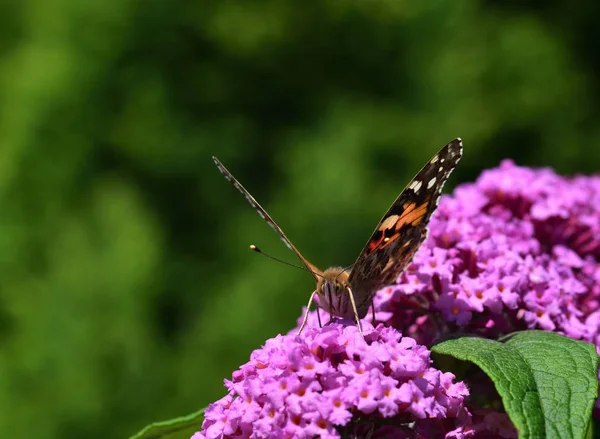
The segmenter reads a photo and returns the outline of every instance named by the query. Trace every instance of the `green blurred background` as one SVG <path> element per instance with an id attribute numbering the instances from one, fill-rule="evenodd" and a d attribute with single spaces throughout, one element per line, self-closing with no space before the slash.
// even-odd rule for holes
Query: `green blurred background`
<path id="1" fill-rule="evenodd" d="M 520 164 L 552 166 L 563 173 L 593 172 L 600 168 L 599 2 L 481 1 L 322 0 L 318 2 L 231 0 L 166 1 L 0 0 L 0 432 L 17 438 L 124 438 L 150 423 L 194 411 L 225 394 L 222 381 L 267 338 L 292 328 L 314 285 L 309 275 L 249 252 L 251 242 L 277 257 L 295 262 L 294 257 L 215 168 L 210 156 L 216 154 L 270 212 L 300 249 L 319 267 L 351 264 L 382 214 L 406 183 L 434 152 L 457 135 L 464 139 L 465 156 L 450 184 L 474 179 L 480 171 L 510 156 Z"/>

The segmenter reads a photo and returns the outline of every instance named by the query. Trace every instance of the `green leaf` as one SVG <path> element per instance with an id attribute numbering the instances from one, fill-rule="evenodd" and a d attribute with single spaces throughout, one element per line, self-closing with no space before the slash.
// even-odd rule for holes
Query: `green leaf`
<path id="1" fill-rule="evenodd" d="M 191 414 L 166 421 L 156 422 L 147 426 L 138 433 L 130 437 L 130 439 L 189 439 L 196 432 L 201 430 L 204 409 Z"/>
<path id="2" fill-rule="evenodd" d="M 476 364 L 493 380 L 508 415 L 520 434 L 519 438 L 585 438 L 591 421 L 591 413 L 598 391 L 598 356 L 593 345 L 550 332 L 538 331 L 525 331 L 512 334 L 506 338 L 504 343 L 480 338 L 466 337 L 445 341 L 433 347 L 433 352 L 450 356 Z"/>

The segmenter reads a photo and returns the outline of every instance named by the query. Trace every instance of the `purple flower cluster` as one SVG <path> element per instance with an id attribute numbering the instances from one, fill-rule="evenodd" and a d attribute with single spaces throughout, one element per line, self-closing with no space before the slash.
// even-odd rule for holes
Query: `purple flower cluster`
<path id="1" fill-rule="evenodd" d="M 469 392 L 462 382 L 455 383 L 452 373 L 443 373 L 430 366 L 430 352 L 410 338 L 404 337 L 394 329 L 380 325 L 376 328 L 365 323 L 363 339 L 354 325 L 335 322 L 321 328 L 307 328 L 301 336 L 281 335 L 267 341 L 263 347 L 253 352 L 250 361 L 233 374 L 232 381 L 226 381 L 229 394 L 206 409 L 202 431 L 195 434 L 192 439 L 237 438 L 340 438 L 342 432 L 354 433 L 369 428 L 376 438 L 381 427 L 379 421 L 392 417 L 402 434 L 396 437 L 413 437 L 416 433 L 427 437 L 465 437 L 460 426 L 469 420 L 469 414 L 463 406 L 463 399 Z"/>
<path id="2" fill-rule="evenodd" d="M 309 313 L 308 326 L 300 336 L 289 334 L 269 340 L 226 383 L 229 394 L 206 409 L 203 430 L 192 438 L 284 438 L 360 436 L 383 437 L 441 437 L 463 439 L 477 435 L 509 438 L 518 435 L 505 414 L 464 405 L 468 390 L 462 382 L 454 383 L 454 375 L 431 368 L 428 350 L 423 346 L 457 331 L 478 334 L 492 338 L 523 328 L 551 330 L 600 346 L 600 177 L 562 177 L 549 169 L 528 169 L 505 160 L 498 168 L 484 172 L 475 183 L 458 186 L 452 196 L 444 197 L 430 223 L 430 235 L 398 282 L 378 292 L 375 298 L 377 329 L 369 325 L 370 313 L 362 324 L 366 336 L 362 338 L 354 325 L 335 321 L 319 329 L 315 311 Z"/>
<path id="3" fill-rule="evenodd" d="M 497 168 L 485 171 L 475 183 L 459 185 L 451 196 L 443 197 L 430 223 L 429 237 L 395 285 L 382 289 L 375 297 L 376 319 L 387 326 L 394 327 L 425 345 L 455 332 L 474 333 L 495 339 L 504 334 L 523 329 L 540 329 L 559 332 L 573 338 L 594 343 L 600 351 L 600 176 L 563 177 L 548 169 L 534 169 L 517 166 L 507 159 Z M 501 437 L 516 437 L 516 432 L 504 414 L 490 412 L 482 416 L 471 407 L 471 431 L 494 433 Z M 309 326 L 318 325 L 315 311 L 309 314 Z M 370 312 L 365 320 L 371 320 Z"/>
<path id="4" fill-rule="evenodd" d="M 451 197 L 444 197 L 430 224 L 430 235 L 410 266 L 400 277 L 397 284 L 378 292 L 375 302 L 378 320 L 396 328 L 424 343 L 456 330 L 475 332 L 492 337 L 519 329 L 534 328 L 560 332 L 572 338 L 588 341 L 600 346 L 600 177 L 561 177 L 551 170 L 519 167 L 507 160 L 498 168 L 485 171 L 475 183 L 458 186 Z"/>

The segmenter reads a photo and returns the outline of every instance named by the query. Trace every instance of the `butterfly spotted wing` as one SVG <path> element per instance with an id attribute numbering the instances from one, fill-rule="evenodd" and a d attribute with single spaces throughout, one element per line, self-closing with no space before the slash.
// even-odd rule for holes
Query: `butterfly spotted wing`
<path id="1" fill-rule="evenodd" d="M 364 318 L 375 293 L 380 289 L 395 282 L 397 278 L 408 265 L 427 236 L 427 225 L 432 214 L 436 209 L 444 184 L 462 156 L 462 141 L 459 137 L 446 145 L 425 165 L 400 194 L 381 220 L 354 264 L 348 280 L 354 296 L 359 317 Z"/>
<path id="2" fill-rule="evenodd" d="M 278 234 L 287 247 L 295 253 L 307 269 L 313 276 L 316 282 L 322 276 L 322 272 L 305 258 L 290 241 L 282 230 L 266 211 L 242 185 L 225 167 L 217 158 L 213 156 L 213 159 L 217 167 L 224 177 L 234 185 L 245 197 L 261 218 L 265 220 Z"/>

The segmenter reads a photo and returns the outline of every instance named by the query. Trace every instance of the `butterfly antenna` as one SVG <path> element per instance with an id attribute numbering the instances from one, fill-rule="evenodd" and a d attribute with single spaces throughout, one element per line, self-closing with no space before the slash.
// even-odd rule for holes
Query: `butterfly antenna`
<path id="1" fill-rule="evenodd" d="M 323 277 L 320 273 L 316 273 L 312 271 L 305 267 L 293 264 L 289 262 L 285 261 L 282 260 L 272 256 L 264 252 L 254 245 L 250 245 L 250 250 L 263 255 L 269 258 L 285 265 L 286 265 L 303 270 L 307 271 L 312 274 L 318 276 Z"/>

